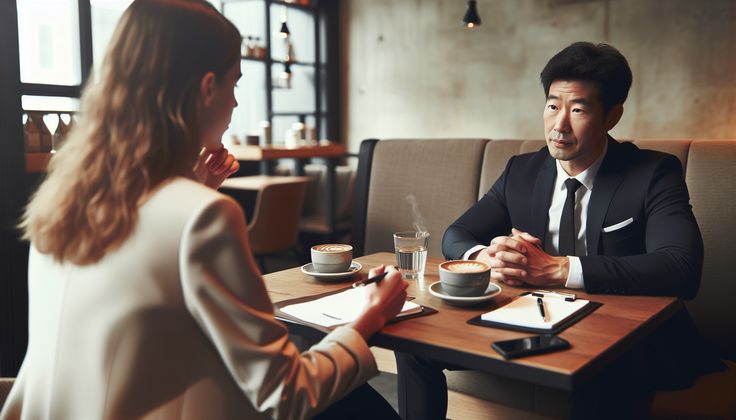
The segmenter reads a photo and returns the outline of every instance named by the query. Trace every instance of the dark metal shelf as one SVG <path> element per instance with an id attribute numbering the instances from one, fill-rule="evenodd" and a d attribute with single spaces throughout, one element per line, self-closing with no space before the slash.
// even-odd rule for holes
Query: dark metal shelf
<path id="1" fill-rule="evenodd" d="M 20 91 L 22 95 L 46 96 L 65 97 L 69 97 L 80 98 L 82 88 L 81 85 L 73 85 L 71 86 L 59 85 L 39 84 L 25 83 L 21 83 Z"/>
<path id="2" fill-rule="evenodd" d="M 285 60 L 271 59 L 270 60 L 266 59 L 252 57 L 246 56 L 241 56 L 241 60 L 260 62 L 265 64 L 269 63 L 274 64 L 284 64 L 288 63 Z M 314 67 L 317 65 L 313 62 L 290 61 L 289 64 L 292 65 L 310 67 Z"/>
<path id="3" fill-rule="evenodd" d="M 274 5 L 285 6 L 289 8 L 297 9 L 312 13 L 316 11 L 315 1 L 312 0 L 309 5 L 303 5 L 295 3 L 290 3 L 285 1 L 273 0 L 264 0 L 268 3 Z M 263 0 L 221 0 L 222 5 L 234 3 L 244 2 L 251 1 L 265 1 Z"/>

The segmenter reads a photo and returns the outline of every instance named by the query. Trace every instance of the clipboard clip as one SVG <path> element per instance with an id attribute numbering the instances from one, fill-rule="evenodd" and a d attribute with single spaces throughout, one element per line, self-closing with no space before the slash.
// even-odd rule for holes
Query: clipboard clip
<path id="1" fill-rule="evenodd" d="M 546 297 L 550 296 L 554 297 L 561 298 L 568 302 L 574 302 L 576 299 L 576 294 L 555 291 L 541 290 L 535 290 L 531 292 L 531 296 L 540 297 Z"/>

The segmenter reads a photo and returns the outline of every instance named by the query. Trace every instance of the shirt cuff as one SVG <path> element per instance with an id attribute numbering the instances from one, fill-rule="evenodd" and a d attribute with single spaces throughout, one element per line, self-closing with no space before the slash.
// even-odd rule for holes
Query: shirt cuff
<path id="1" fill-rule="evenodd" d="M 462 259 L 467 260 L 469 259 L 470 255 L 471 255 L 476 252 L 485 248 L 487 247 L 483 245 L 476 245 L 464 253 Z"/>
<path id="2" fill-rule="evenodd" d="M 580 289 L 584 289 L 584 282 L 582 270 L 582 266 L 579 257 L 572 256 L 568 256 L 569 262 L 569 270 L 567 279 L 565 285 L 566 288 Z"/>

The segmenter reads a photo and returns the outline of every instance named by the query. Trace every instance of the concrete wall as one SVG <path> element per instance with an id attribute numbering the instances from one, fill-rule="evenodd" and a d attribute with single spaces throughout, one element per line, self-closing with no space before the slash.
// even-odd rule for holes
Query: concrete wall
<path id="1" fill-rule="evenodd" d="M 360 140 L 372 137 L 433 137 L 542 138 L 541 116 L 544 98 L 539 79 L 540 71 L 551 56 L 572 42 L 580 40 L 611 43 L 628 58 L 635 77 L 622 120 L 611 134 L 618 137 L 655 138 L 659 137 L 736 138 L 736 0 L 477 0 L 483 25 L 470 31 L 459 25 L 467 3 L 462 0 L 345 0 L 343 14 L 345 135 L 352 151 L 357 150 Z"/>

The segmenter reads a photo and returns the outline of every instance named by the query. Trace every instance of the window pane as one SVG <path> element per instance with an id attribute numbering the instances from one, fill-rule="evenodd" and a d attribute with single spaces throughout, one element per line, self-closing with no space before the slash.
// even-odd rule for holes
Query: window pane
<path id="1" fill-rule="evenodd" d="M 224 4 L 224 14 L 239 30 L 246 43 L 253 45 L 257 45 L 265 49 L 265 3 L 258 1 L 247 1 L 245 2 L 232 2 Z M 247 52 L 243 51 L 244 56 Z"/>
<path id="2" fill-rule="evenodd" d="M 21 82 L 26 83 L 34 83 L 64 85 L 81 85 L 81 66 L 79 38 L 78 0 L 17 0 L 20 64 Z"/>
<path id="3" fill-rule="evenodd" d="M 313 67 L 309 66 L 295 65 L 290 66 L 292 72 L 290 86 L 290 88 L 284 88 L 274 89 L 273 94 L 273 106 L 274 112 L 308 112 L 310 113 L 315 111 L 315 85 L 314 80 L 315 72 Z M 284 70 L 284 64 L 274 64 L 272 67 L 272 73 L 275 80 L 280 77 Z M 277 86 L 276 80 L 273 86 Z"/>
<path id="4" fill-rule="evenodd" d="M 315 53 L 314 18 L 312 14 L 303 10 L 277 5 L 271 5 L 271 48 L 273 60 L 285 60 L 287 52 L 286 40 L 278 35 L 282 24 L 281 20 L 284 13 L 286 13 L 287 24 L 290 34 L 289 40 L 292 44 L 292 61 L 307 63 L 314 63 L 315 59 Z"/>
<path id="5" fill-rule="evenodd" d="M 132 0 L 91 0 L 92 37 L 93 45 L 93 61 L 95 69 L 99 68 L 114 30 L 121 16 L 125 10 L 132 2 Z"/>
<path id="6" fill-rule="evenodd" d="M 241 63 L 241 71 L 243 75 L 238 84 L 235 91 L 235 95 L 238 105 L 234 110 L 231 122 L 228 129 L 223 138 L 223 142 L 227 144 L 231 142 L 232 136 L 236 136 L 242 144 L 246 135 L 261 135 L 260 122 L 267 119 L 266 111 L 265 80 L 266 75 L 265 70 L 266 66 L 263 63 L 243 60 Z"/>

